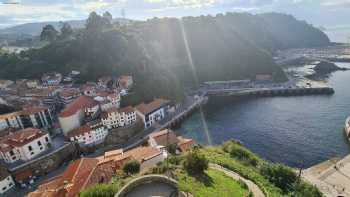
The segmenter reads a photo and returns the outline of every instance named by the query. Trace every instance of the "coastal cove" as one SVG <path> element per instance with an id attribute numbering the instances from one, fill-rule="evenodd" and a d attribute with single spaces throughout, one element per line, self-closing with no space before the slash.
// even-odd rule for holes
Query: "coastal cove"
<path id="1" fill-rule="evenodd" d="M 350 153 L 350 146 L 343 132 L 345 119 L 350 115 L 350 107 L 349 103 L 350 99 L 350 71 L 336 71 L 327 80 L 329 85 L 333 87 L 335 91 L 335 95 L 305 96 L 275 97 L 249 98 L 245 97 L 240 98 L 226 97 L 211 97 L 207 105 L 203 106 L 202 110 L 195 113 L 182 123 L 177 130 L 178 134 L 190 137 L 203 144 L 207 143 L 205 132 L 205 128 L 207 128 L 213 144 L 219 144 L 225 141 L 233 138 L 239 140 L 247 147 L 264 158 L 271 161 L 277 162 L 281 162 L 293 167 L 301 167 L 305 168 L 333 157 L 341 157 Z M 350 68 L 350 63 L 337 63 L 338 66 Z"/>

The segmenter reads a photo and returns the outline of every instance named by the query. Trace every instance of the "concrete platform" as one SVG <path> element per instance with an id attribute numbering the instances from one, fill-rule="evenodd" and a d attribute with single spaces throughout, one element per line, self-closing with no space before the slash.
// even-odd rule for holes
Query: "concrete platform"
<path id="1" fill-rule="evenodd" d="M 309 182 L 319 188 L 319 189 L 325 196 L 330 197 L 336 197 L 340 196 L 349 197 L 350 195 L 350 154 L 342 159 L 338 160 L 339 159 L 328 160 L 326 161 L 311 167 L 303 171 L 302 175 L 303 179 Z"/>

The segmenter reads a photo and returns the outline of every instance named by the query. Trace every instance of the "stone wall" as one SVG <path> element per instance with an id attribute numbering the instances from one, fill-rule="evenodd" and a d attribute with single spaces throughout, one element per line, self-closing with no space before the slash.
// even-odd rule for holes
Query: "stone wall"
<path id="1" fill-rule="evenodd" d="M 135 179 L 131 181 L 121 188 L 117 194 L 116 193 L 115 197 L 125 197 L 126 195 L 127 194 L 135 188 L 144 184 L 148 184 L 154 182 L 159 182 L 164 183 L 172 187 L 177 189 L 178 188 L 177 183 L 175 180 L 162 175 L 147 175 Z"/>
<path id="2" fill-rule="evenodd" d="M 104 146 L 112 145 L 123 144 L 127 142 L 130 138 L 134 136 L 138 133 L 143 131 L 144 129 L 144 125 L 141 120 L 142 119 L 138 118 L 138 121 L 134 124 L 130 126 L 116 129 L 110 130 L 107 136 L 104 144 L 106 145 Z"/>
<path id="3" fill-rule="evenodd" d="M 64 162 L 68 162 L 75 159 L 77 156 L 77 149 L 75 144 L 73 143 L 66 143 L 60 148 L 51 153 L 42 156 L 38 158 L 23 164 L 10 169 L 11 174 L 15 177 L 16 177 L 16 175 L 25 173 L 26 174 L 31 174 L 35 176 L 42 176 L 47 174 L 60 167 Z"/>

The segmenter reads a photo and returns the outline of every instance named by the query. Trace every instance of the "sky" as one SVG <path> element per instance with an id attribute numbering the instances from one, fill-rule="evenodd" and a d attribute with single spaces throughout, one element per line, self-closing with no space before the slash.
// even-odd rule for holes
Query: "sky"
<path id="1" fill-rule="evenodd" d="M 317 27 L 325 27 L 330 35 L 334 36 L 333 40 L 338 39 L 346 40 L 347 36 L 350 36 L 350 0 L 0 0 L 0 28 L 3 28 L 20 24 L 33 22 L 54 21 L 61 21 L 79 19 L 85 19 L 92 10 L 101 13 L 108 10 L 114 17 L 121 17 L 121 9 L 125 10 L 125 14 L 127 18 L 143 20 L 148 18 L 159 17 L 171 17 L 192 16 L 222 13 L 229 12 L 249 12 L 253 13 L 272 12 L 270 11 L 292 14 L 298 19 L 305 20 Z M 341 34 L 342 38 L 336 36 Z"/>

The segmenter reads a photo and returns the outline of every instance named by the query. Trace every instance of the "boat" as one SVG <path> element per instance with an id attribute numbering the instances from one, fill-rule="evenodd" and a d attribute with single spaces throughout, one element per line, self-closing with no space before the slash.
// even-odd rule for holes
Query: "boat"
<path id="1" fill-rule="evenodd" d="M 344 129 L 346 135 L 349 140 L 350 140 L 350 116 L 346 119 Z"/>

